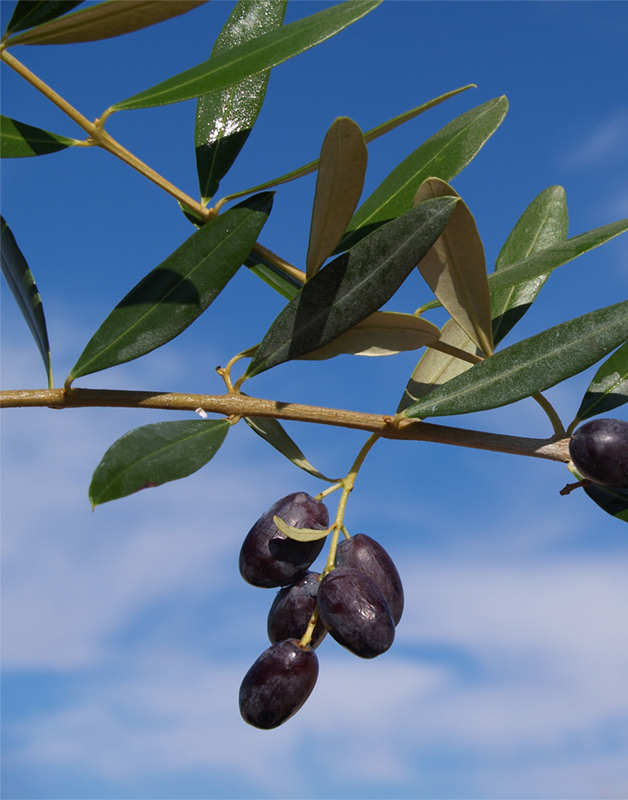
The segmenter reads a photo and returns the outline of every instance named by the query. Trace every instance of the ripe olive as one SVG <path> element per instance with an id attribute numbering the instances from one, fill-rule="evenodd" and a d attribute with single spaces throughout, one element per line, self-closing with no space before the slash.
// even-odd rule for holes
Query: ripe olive
<path id="1" fill-rule="evenodd" d="M 364 534 L 359 534 L 340 542 L 337 549 L 336 562 L 336 567 L 350 567 L 362 571 L 377 584 L 389 605 L 396 625 L 398 624 L 403 612 L 404 602 L 403 588 L 399 574 L 391 558 L 384 548 L 375 540 Z"/>
<path id="2" fill-rule="evenodd" d="M 320 581 L 319 573 L 309 572 L 290 586 L 280 589 L 275 598 L 268 615 L 267 630 L 270 641 L 273 643 L 292 638 L 300 640 L 304 635 L 316 606 L 316 598 Z M 322 622 L 318 620 L 314 628 L 310 644 L 311 648 L 316 648 L 326 635 L 327 631 Z"/>
<path id="3" fill-rule="evenodd" d="M 571 460 L 578 471 L 586 478 L 599 485 L 620 488 L 628 488 L 628 421 L 604 418 L 590 421 L 579 427 L 573 434 L 569 444 Z"/>
<path id="4" fill-rule="evenodd" d="M 249 583 L 255 586 L 270 588 L 288 585 L 305 574 L 324 546 L 325 538 L 309 542 L 300 542 L 289 538 L 280 532 L 273 521 L 273 517 L 277 516 L 290 526 L 323 530 L 328 527 L 329 522 L 328 511 L 325 505 L 304 492 L 298 492 L 287 496 L 278 501 L 264 514 L 255 523 L 244 540 L 239 557 L 239 566 L 242 577 Z"/>
<path id="5" fill-rule="evenodd" d="M 301 647 L 296 639 L 290 639 L 274 644 L 262 653 L 246 674 L 240 687 L 239 700 L 241 715 L 246 722 L 255 727 L 263 729 L 269 729 L 277 727 L 286 721 L 301 708 L 314 688 L 318 674 L 318 659 L 312 647 Z"/>
<path id="6" fill-rule="evenodd" d="M 317 599 L 319 616 L 333 638 L 353 653 L 363 658 L 373 658 L 385 652 L 392 644 L 395 634 L 395 625 L 393 616 L 387 601 L 377 585 L 369 576 L 359 570 L 347 567 L 339 567 L 328 573 L 320 584 Z"/>

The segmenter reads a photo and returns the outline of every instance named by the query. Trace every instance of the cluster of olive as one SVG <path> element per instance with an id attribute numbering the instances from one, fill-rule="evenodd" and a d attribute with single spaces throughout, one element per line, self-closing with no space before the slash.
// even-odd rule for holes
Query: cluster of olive
<path id="1" fill-rule="evenodd" d="M 574 432 L 569 445 L 571 460 L 578 471 L 583 477 L 599 485 L 617 488 L 628 488 L 628 422 L 621 420 L 602 418 L 585 423 Z"/>
<path id="2" fill-rule="evenodd" d="M 290 527 L 326 530 L 329 524 L 328 510 L 323 503 L 303 492 L 290 495 L 275 503 L 251 528 L 242 546 L 239 563 L 242 576 L 250 584 L 264 588 L 281 587 L 270 609 L 267 628 L 271 645 L 256 661 L 245 676 L 240 689 L 240 711 L 245 721 L 258 728 L 269 729 L 281 725 L 301 708 L 314 688 L 318 674 L 318 660 L 315 650 L 328 632 L 339 643 L 361 658 L 372 658 L 388 650 L 394 639 L 395 629 L 403 610 L 403 589 L 397 570 L 384 548 L 368 536 L 360 534 L 338 543 L 334 568 L 322 577 L 308 569 L 322 550 L 325 538 L 307 542 L 296 541 L 282 534 L 273 520 L 276 515 Z"/>

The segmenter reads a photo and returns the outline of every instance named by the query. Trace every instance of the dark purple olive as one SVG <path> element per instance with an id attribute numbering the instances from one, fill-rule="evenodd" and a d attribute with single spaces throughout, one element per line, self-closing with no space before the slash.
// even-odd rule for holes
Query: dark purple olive
<path id="1" fill-rule="evenodd" d="M 389 606 L 378 586 L 364 572 L 348 567 L 340 567 L 327 574 L 319 586 L 317 601 L 319 616 L 333 638 L 353 653 L 363 658 L 373 658 L 383 653 L 391 647 L 395 634 L 395 623 Z"/>
<path id="2" fill-rule="evenodd" d="M 359 534 L 340 542 L 337 549 L 336 567 L 350 567 L 359 570 L 367 575 L 377 584 L 389 605 L 396 625 L 401 618 L 404 605 L 404 596 L 402 583 L 398 572 L 392 560 L 384 548 L 375 540 L 364 534 Z"/>
<path id="3" fill-rule="evenodd" d="M 290 639 L 271 645 L 254 663 L 245 676 L 240 687 L 239 702 L 241 715 L 246 722 L 255 727 L 263 729 L 269 729 L 277 727 L 286 721 L 301 708 L 314 688 L 318 674 L 318 659 L 313 649 L 309 647 L 301 647 L 296 639 Z"/>
<path id="4" fill-rule="evenodd" d="M 270 641 L 274 643 L 292 638 L 300 640 L 304 635 L 316 606 L 316 597 L 320 581 L 319 573 L 309 572 L 289 587 L 282 588 L 277 594 L 268 614 L 267 630 Z M 310 645 L 314 650 L 326 635 L 327 631 L 322 622 L 318 620 L 314 628 Z"/>
<path id="5" fill-rule="evenodd" d="M 590 421 L 579 427 L 573 434 L 569 445 L 569 449 L 572 462 L 581 475 L 599 485 L 620 488 L 628 488 L 628 421 L 604 418 Z"/>
<path id="6" fill-rule="evenodd" d="M 270 588 L 288 585 L 304 575 L 324 546 L 325 538 L 309 542 L 301 542 L 288 538 L 278 530 L 272 518 L 276 515 L 281 518 L 286 524 L 295 527 L 323 530 L 329 526 L 328 510 L 324 504 L 303 492 L 298 492 L 287 496 L 275 503 L 253 526 L 244 540 L 239 557 L 239 566 L 242 577 L 249 583 L 255 586 Z"/>

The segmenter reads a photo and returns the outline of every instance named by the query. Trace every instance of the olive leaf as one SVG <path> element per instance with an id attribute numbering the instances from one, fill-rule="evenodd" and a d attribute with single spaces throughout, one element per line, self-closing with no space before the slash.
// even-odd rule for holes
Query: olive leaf
<path id="1" fill-rule="evenodd" d="M 626 342 L 602 364 L 595 374 L 584 396 L 575 418 L 574 423 L 584 420 L 599 414 L 606 413 L 628 402 L 628 342 Z"/>
<path id="2" fill-rule="evenodd" d="M 564 188 L 560 186 L 552 186 L 539 194 L 524 211 L 501 249 L 495 264 L 496 272 L 567 239 L 569 221 Z M 527 311 L 536 298 L 551 272 L 547 272 L 529 280 L 503 289 L 495 289 L 491 295 L 491 308 L 493 337 L 495 345 L 502 340 Z"/>
<path id="3" fill-rule="evenodd" d="M 460 200 L 446 228 L 427 254 L 418 264 L 419 271 L 436 296 L 452 317 L 477 345 L 484 355 L 490 355 L 493 350 L 491 323 L 491 302 L 486 270 L 484 250 L 473 216 L 464 201 Z M 454 189 L 441 179 L 430 177 L 421 184 L 414 199 L 415 204 L 434 197 L 451 196 L 460 197 Z"/>
<path id="4" fill-rule="evenodd" d="M 270 417 L 244 417 L 245 421 L 254 432 L 269 443 L 279 452 L 299 468 L 320 479 L 330 483 L 335 483 L 339 479 L 330 479 L 317 470 L 305 457 L 300 449 L 288 434 L 278 420 Z"/>
<path id="5" fill-rule="evenodd" d="M 329 528 L 324 530 L 304 528 L 299 528 L 287 525 L 282 519 L 275 515 L 273 521 L 279 531 L 289 538 L 297 541 L 306 542 L 316 541 L 324 538 L 330 534 L 333 529 L 333 525 Z"/>
<path id="6" fill-rule="evenodd" d="M 6 34 L 12 34 L 50 21 L 67 13 L 84 1 L 82 0 L 18 0 L 12 16 L 6 29 Z"/>
<path id="7" fill-rule="evenodd" d="M 624 489 L 602 486 L 592 483 L 584 486 L 584 490 L 591 499 L 607 513 L 621 521 L 628 522 L 628 489 Z"/>
<path id="8" fill-rule="evenodd" d="M 398 414 L 439 386 L 446 383 L 453 378 L 471 368 L 472 364 L 453 355 L 439 350 L 428 348 L 418 363 L 406 387 L 397 409 Z M 455 320 L 449 319 L 440 331 L 439 344 L 444 345 L 449 345 L 472 355 L 477 355 L 477 346 Z"/>
<path id="9" fill-rule="evenodd" d="M 79 377 L 130 361 L 148 353 L 176 337 L 204 312 L 226 286 L 248 256 L 270 212 L 272 201 L 272 193 L 263 193 L 248 199 L 210 221 L 192 235 L 173 253 L 133 288 L 113 310 L 88 343 L 66 380 L 67 384 Z"/>
<path id="10" fill-rule="evenodd" d="M 393 170 L 380 185 L 362 204 L 354 215 L 336 252 L 350 249 L 362 238 L 384 223 L 399 216 L 411 208 L 416 192 L 423 181 L 431 176 L 450 181 L 470 163 L 504 119 L 508 108 L 508 101 L 504 96 L 489 101 L 460 115 L 422 144 Z"/>
<path id="11" fill-rule="evenodd" d="M 5 42 L 5 46 L 22 45 L 39 45 L 81 43 L 105 39 L 136 31 L 188 12 L 194 8 L 203 4 L 208 0 L 130 0 L 107 0 L 51 21 L 23 33 L 11 37 Z"/>
<path id="12" fill-rule="evenodd" d="M 60 151 L 77 144 L 77 140 L 58 135 L 42 129 L 37 128 L 2 115 L 0 119 L 0 158 L 14 158 L 38 156 Z"/>
<path id="13" fill-rule="evenodd" d="M 403 415 L 414 418 L 470 413 L 509 404 L 542 391 L 588 368 L 628 339 L 628 300 L 589 313 L 549 329 L 498 352 L 477 364 L 473 368 L 454 378 L 404 410 Z"/>
<path id="14" fill-rule="evenodd" d="M 113 111 L 145 108 L 179 102 L 191 99 L 241 83 L 245 79 L 276 66 L 332 37 L 367 14 L 379 5 L 383 0 L 351 0 L 330 7 L 236 46 L 223 53 L 112 106 Z"/>
<path id="15" fill-rule="evenodd" d="M 256 121 L 263 104 L 270 74 L 268 70 L 220 91 L 199 97 L 197 105 L 195 129 L 195 146 L 197 170 L 202 201 L 205 205 L 217 192 L 220 181 L 231 167 L 245 143 Z M 285 15 L 287 0 L 275 0 L 271 2 L 259 2 L 255 0 L 239 0 L 222 29 L 213 47 L 210 59 L 227 52 L 234 47 L 281 26 Z"/>
<path id="16" fill-rule="evenodd" d="M 186 477 L 199 469 L 211 460 L 222 445 L 231 426 L 227 420 L 183 420 L 179 421 L 155 423 L 131 430 L 119 439 L 107 450 L 93 475 L 89 490 L 89 498 L 93 509 L 100 504 L 126 496 L 145 488 L 155 487 L 166 482 Z"/>
<path id="17" fill-rule="evenodd" d="M 415 350 L 430 344 L 440 338 L 440 330 L 428 321 L 413 315 L 394 312 L 374 312 L 370 316 L 323 347 L 313 351 L 301 358 L 308 360 L 322 360 L 329 359 L 341 354 L 345 354 L 375 357 L 393 355 L 404 351 Z"/>
<path id="18" fill-rule="evenodd" d="M 254 274 L 274 289 L 286 299 L 291 300 L 296 296 L 303 285 L 295 278 L 287 274 L 255 252 L 251 252 L 243 264 Z"/>
<path id="19" fill-rule="evenodd" d="M 249 377 L 289 360 L 296 359 L 327 344 L 366 318 L 389 300 L 443 230 L 457 202 L 454 198 L 439 198 L 420 204 L 363 240 L 358 247 L 334 260 L 312 278 L 283 310 L 269 328 L 246 372 Z"/>
<path id="20" fill-rule="evenodd" d="M 0 262 L 3 275 L 34 338 L 43 360 L 47 374 L 49 388 L 53 388 L 53 383 L 50 348 L 46 323 L 42 301 L 33 275 L 24 256 L 21 251 L 5 219 L 0 216 Z"/>
<path id="21" fill-rule="evenodd" d="M 309 281 L 332 253 L 343 235 L 356 208 L 362 193 L 368 158 L 368 150 L 359 126 L 352 120 L 346 117 L 337 118 L 326 134 L 320 154 L 306 263 L 306 274 Z"/>

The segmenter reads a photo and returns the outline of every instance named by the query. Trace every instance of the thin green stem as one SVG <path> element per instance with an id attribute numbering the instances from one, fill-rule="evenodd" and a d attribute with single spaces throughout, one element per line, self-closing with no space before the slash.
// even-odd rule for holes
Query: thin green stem
<path id="1" fill-rule="evenodd" d="M 548 399 L 539 392 L 531 396 L 541 406 L 547 415 L 552 425 L 555 434 L 557 435 L 564 436 L 566 432 L 562 422 L 558 414 Z"/>

